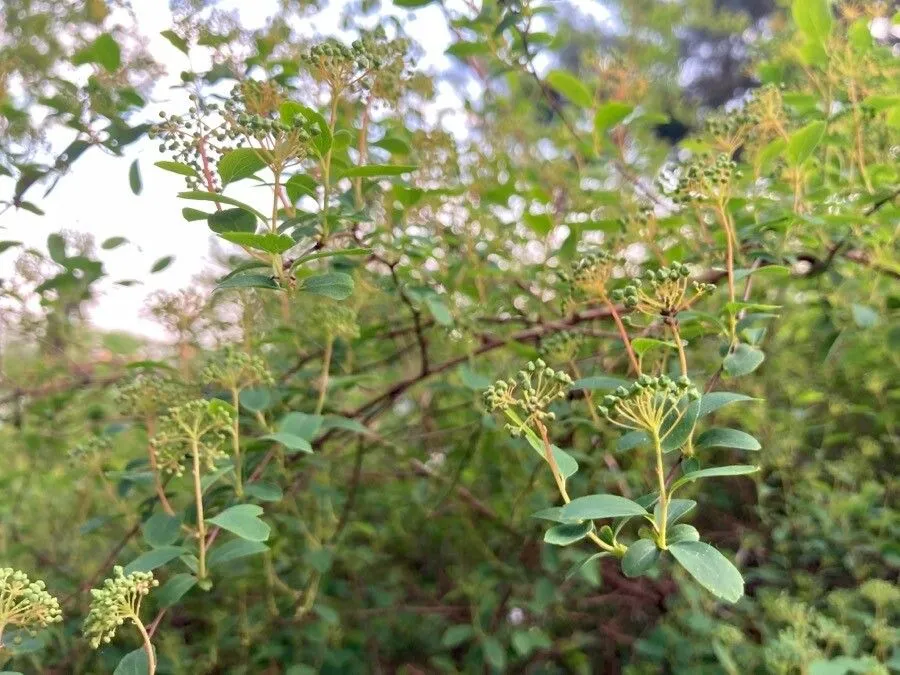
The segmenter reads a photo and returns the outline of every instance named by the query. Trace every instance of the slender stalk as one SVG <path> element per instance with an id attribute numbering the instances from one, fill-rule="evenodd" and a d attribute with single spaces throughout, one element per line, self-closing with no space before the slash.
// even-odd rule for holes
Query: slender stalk
<path id="1" fill-rule="evenodd" d="M 687 376 L 688 372 L 686 356 L 682 341 L 678 324 L 677 318 L 671 317 L 667 322 L 673 334 L 673 338 L 676 344 L 679 356 L 679 359 L 681 375 Z"/>
<path id="2" fill-rule="evenodd" d="M 734 246 L 736 237 L 729 218 L 722 201 L 718 201 L 716 210 L 726 234 L 726 263 L 727 281 L 729 296 L 729 301 L 733 303 L 736 298 L 734 271 Z M 729 314 L 729 325 L 730 337 L 733 345 L 736 341 L 736 318 L 733 310 Z"/>
<path id="3" fill-rule="evenodd" d="M 175 512 L 166 495 L 158 467 L 157 453 L 152 444 L 148 443 L 148 458 L 150 467 L 153 474 L 155 492 L 162 508 L 165 513 L 170 516 L 174 516 Z M 152 421 L 148 421 L 148 435 L 153 436 L 152 425 Z"/>
<path id="4" fill-rule="evenodd" d="M 315 413 L 316 415 L 320 415 L 324 407 L 329 380 L 329 374 L 333 349 L 333 337 L 329 334 L 327 338 L 323 359 L 322 371 L 320 376 L 319 393 Z"/>
<path id="5" fill-rule="evenodd" d="M 206 528 L 204 516 L 203 500 L 201 478 L 199 448 L 197 439 L 192 439 L 191 443 L 192 447 L 192 470 L 194 485 L 194 493 L 196 509 L 197 525 L 198 553 L 198 578 L 201 580 L 206 578 Z"/>
<path id="6" fill-rule="evenodd" d="M 562 475 L 554 456 L 546 427 L 542 424 L 538 423 L 538 427 L 543 445 L 545 458 L 549 465 L 560 494 L 565 504 L 568 504 L 571 500 L 568 494 L 565 484 L 565 479 Z M 605 542 L 593 531 L 588 533 L 588 537 L 599 547 L 605 551 L 610 552 L 617 552 L 616 548 Z"/>
<path id="7" fill-rule="evenodd" d="M 327 238 L 329 233 L 328 220 L 328 211 L 330 199 L 330 179 L 332 154 L 333 150 L 331 146 L 322 160 L 323 192 L 322 219 L 322 237 L 323 241 Z M 337 109 L 339 98 L 339 92 L 335 90 L 332 93 L 332 97 L 329 122 L 329 127 L 332 138 L 336 122 Z"/>
<path id="8" fill-rule="evenodd" d="M 665 550 L 667 548 L 666 541 L 666 529 L 668 513 L 669 499 L 667 493 L 665 470 L 663 459 L 663 454 L 658 431 L 653 433 L 653 441 L 656 458 L 656 470 L 659 489 L 660 521 L 658 524 L 658 530 L 659 534 L 658 543 L 661 549 Z"/>
<path id="9" fill-rule="evenodd" d="M 140 618 L 135 613 L 132 618 L 143 640 L 144 645 L 144 649 L 147 654 L 148 664 L 148 675 L 155 675 L 157 666 L 156 659 L 152 643 L 149 635 Z"/>
<path id="10" fill-rule="evenodd" d="M 604 300 L 616 325 L 622 339 L 629 358 L 630 365 L 636 375 L 641 375 L 641 369 L 636 355 L 632 347 L 627 331 L 615 306 L 606 295 Z"/>
<path id="11" fill-rule="evenodd" d="M 240 427 L 239 414 L 235 413 L 232 429 L 232 450 L 235 474 L 235 489 L 236 493 L 239 497 L 243 495 L 242 460 L 240 448 Z M 232 404 L 236 412 L 239 410 L 239 389 L 235 387 L 231 389 Z"/>

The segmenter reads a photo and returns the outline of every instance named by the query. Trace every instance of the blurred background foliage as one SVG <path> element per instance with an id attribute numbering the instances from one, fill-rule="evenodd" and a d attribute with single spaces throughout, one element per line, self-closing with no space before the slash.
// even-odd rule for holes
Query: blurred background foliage
<path id="1" fill-rule="evenodd" d="M 78 636 L 88 587 L 147 548 L 141 526 L 157 507 L 145 470 L 146 431 L 120 414 L 114 388 L 138 371 L 159 370 L 193 382 L 211 354 L 231 343 L 264 357 L 276 381 L 266 419 L 315 410 L 326 351 L 331 370 L 323 416 L 309 434 L 315 453 L 282 456 L 265 470 L 279 497 L 264 506 L 273 531 L 265 554 L 230 561 L 209 593 L 194 589 L 163 617 L 155 633 L 161 673 L 800 673 L 816 675 L 900 672 L 900 521 L 898 517 L 898 256 L 898 19 L 889 3 L 843 0 L 827 6 L 835 28 L 817 45 L 795 4 L 704 0 L 603 2 L 605 21 L 581 4 L 511 0 L 361 0 L 342 7 L 342 27 L 351 34 L 377 25 L 410 41 L 411 67 L 379 79 L 381 88 L 343 101 L 336 118 L 373 161 L 416 165 L 409 180 L 365 181 L 338 196 L 340 223 L 354 221 L 354 189 L 364 189 L 367 257 L 336 256 L 322 267 L 354 276 L 354 293 L 340 301 L 300 293 L 287 305 L 272 293 L 256 289 L 211 293 L 218 277 L 246 259 L 219 251 L 219 268 L 201 271 L 194 287 L 149 297 L 146 311 L 168 330 L 169 342 L 95 330 L 88 319 L 105 261 L 121 244 L 50 222 L 46 251 L 0 240 L 0 255 L 17 257 L 14 273 L 0 282 L 0 562 L 44 579 L 62 601 L 68 621 L 0 655 L 0 666 L 26 673 L 109 673 L 134 645 L 124 638 L 94 654 Z M 716 413 L 716 424 L 738 423 L 761 440 L 755 480 L 710 483 L 697 524 L 734 559 L 747 580 L 747 597 L 727 608 L 668 568 L 630 580 L 606 559 L 569 572 L 585 554 L 547 545 L 532 513 L 555 502 L 540 460 L 485 412 L 479 392 L 541 352 L 548 337 L 568 329 L 577 346 L 556 364 L 577 376 L 626 375 L 627 361 L 611 323 L 561 308 L 562 272 L 582 252 L 601 242 L 626 255 L 620 275 L 681 259 L 713 273 L 723 267 L 724 236 L 700 208 L 675 209 L 666 195 L 680 165 L 721 146 L 707 119 L 729 119 L 753 91 L 768 91 L 779 103 L 773 117 L 792 134 L 821 119 L 828 126 L 809 163 L 791 164 L 766 130 L 726 148 L 744 172 L 727 205 L 740 234 L 741 289 L 762 305 L 742 327 L 744 339 L 765 351 L 765 362 L 741 380 L 739 390 L 765 403 Z M 84 152 L 128 153 L 155 121 L 145 110 L 161 71 L 126 1 L 7 0 L 0 11 L 0 184 L 8 208 L 40 212 L 40 201 L 58 180 L 79 180 L 76 161 Z M 179 74 L 184 90 L 216 98 L 241 79 L 271 79 L 293 99 L 321 107 L 320 89 L 297 59 L 313 41 L 295 29 L 328 8 L 326 1 L 282 0 L 265 28 L 246 30 L 238 13 L 202 0 L 173 1 L 169 43 L 206 66 Z M 593 423 L 581 392 L 558 407 L 557 439 L 580 463 L 574 491 L 644 494 L 644 450 L 617 450 L 617 434 Z M 702 311 L 684 326 L 696 379 L 714 378 L 724 355 Z M 416 68 L 429 36 L 407 32 L 408 17 L 421 12 L 449 26 L 453 39 L 444 68 Z M 133 191 L 157 157 L 151 148 L 129 169 Z M 246 449 L 249 468 L 260 467 L 266 446 L 251 438 Z M 113 440 L 103 453 L 84 443 L 98 434 Z M 711 460 L 739 458 L 739 451 L 719 449 Z M 547 73 L 573 75 L 577 88 Z M 209 498 L 228 499 L 221 484 Z"/>

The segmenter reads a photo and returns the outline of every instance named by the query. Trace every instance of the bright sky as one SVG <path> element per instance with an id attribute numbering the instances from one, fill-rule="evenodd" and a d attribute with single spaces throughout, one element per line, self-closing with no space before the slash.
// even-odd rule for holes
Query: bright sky
<path id="1" fill-rule="evenodd" d="M 140 314 L 146 297 L 157 289 L 173 290 L 189 286 L 194 275 L 211 265 L 209 231 L 202 222 L 185 222 L 180 211 L 187 203 L 175 197 L 185 187 L 182 178 L 152 166 L 161 158 L 153 141 L 145 139 L 129 147 L 124 158 L 115 158 L 93 148 L 82 156 L 49 196 L 39 200 L 41 186 L 36 186 L 28 196 L 46 213 L 43 217 L 11 209 L 0 217 L 0 240 L 15 240 L 44 251 L 48 234 L 63 229 L 90 232 L 98 244 L 112 236 L 125 236 L 129 243 L 111 251 L 99 251 L 109 277 L 101 281 L 98 301 L 91 310 L 91 320 L 100 328 L 122 330 L 162 338 L 162 330 Z M 166 68 L 168 75 L 158 83 L 146 116 L 152 121 L 160 108 L 176 109 L 185 107 L 182 93 L 171 91 L 180 71 L 187 67 L 187 58 L 158 34 L 170 26 L 170 15 L 165 0 L 132 0 L 141 31 L 150 40 L 149 50 Z M 450 60 L 443 53 L 452 41 L 445 20 L 438 7 L 428 7 L 414 12 L 409 34 L 419 40 L 426 53 L 418 65 L 429 72 L 447 69 Z M 222 0 L 220 8 L 238 7 L 245 27 L 261 27 L 277 5 L 275 0 Z M 343 1 L 333 0 L 326 10 L 316 16 L 315 24 L 297 26 L 304 34 L 335 34 Z M 128 186 L 128 168 L 135 157 L 140 160 L 143 183 L 141 195 L 133 195 Z M 600 4 L 594 0 L 577 0 L 574 5 L 598 18 L 606 18 Z M 17 248 L 0 254 L 0 277 L 10 275 Z M 157 259 L 174 254 L 175 262 L 163 272 L 151 275 L 148 270 Z M 447 90 L 439 97 L 437 108 L 455 108 L 452 92 Z M 117 286 L 115 280 L 138 279 L 143 283 L 129 287 Z"/>

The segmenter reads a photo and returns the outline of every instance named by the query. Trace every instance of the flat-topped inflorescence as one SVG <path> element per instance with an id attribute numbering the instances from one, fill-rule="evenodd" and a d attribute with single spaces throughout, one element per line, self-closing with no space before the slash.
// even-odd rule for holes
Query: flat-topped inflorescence
<path id="1" fill-rule="evenodd" d="M 525 427 L 536 427 L 554 419 L 555 415 L 547 410 L 552 402 L 565 397 L 569 388 L 572 384 L 572 379 L 564 372 L 551 369 L 543 360 L 539 359 L 528 363 L 525 369 L 519 371 L 516 377 L 505 380 L 499 380 L 484 393 L 485 403 L 492 412 L 504 412 L 513 422 L 505 427 L 514 435 L 520 435 Z"/>
<path id="2" fill-rule="evenodd" d="M 701 156 L 683 167 L 672 197 L 675 202 L 681 204 L 720 202 L 727 199 L 732 179 L 741 177 L 736 164 L 731 158 L 729 154 L 719 154 L 714 159 L 708 155 Z"/>
<path id="3" fill-rule="evenodd" d="M 70 461 L 74 463 L 86 463 L 91 464 L 100 461 L 107 456 L 112 446 L 112 442 L 110 437 L 106 435 L 95 435 L 79 443 L 70 449 L 67 454 Z"/>
<path id="4" fill-rule="evenodd" d="M 628 309 L 651 315 L 658 315 L 673 317 L 687 308 L 699 297 L 715 290 L 715 285 L 690 280 L 690 271 L 686 264 L 675 262 L 669 267 L 645 271 L 641 276 L 636 278 L 626 287 L 613 291 L 612 298 L 621 303 Z M 688 290 L 692 286 L 694 295 L 688 298 Z"/>
<path id="5" fill-rule="evenodd" d="M 665 424 L 670 430 L 684 413 L 678 409 L 683 399 L 696 400 L 700 398 L 700 392 L 685 375 L 674 380 L 665 375 L 656 377 L 644 374 L 628 387 L 620 386 L 611 394 L 604 396 L 602 403 L 598 408 L 600 414 L 613 424 L 626 429 L 644 431 L 661 439 L 666 435 L 662 431 Z"/>
<path id="6" fill-rule="evenodd" d="M 614 256 L 607 251 L 601 249 L 584 256 L 572 267 L 571 271 L 565 278 L 570 285 L 570 292 L 597 297 L 605 297 L 607 293 L 607 285 L 612 273 L 613 268 L 616 262 Z"/>
<path id="7" fill-rule="evenodd" d="M 5 628 L 10 626 L 27 631 L 31 634 L 35 634 L 37 630 L 62 621 L 62 614 L 58 600 L 47 591 L 43 580 L 31 581 L 26 573 L 10 568 L 0 568 L 0 652 L 3 648 L 2 634 Z"/>
<path id="8" fill-rule="evenodd" d="M 214 469 L 216 462 L 228 456 L 223 442 L 229 437 L 236 412 L 222 401 L 201 399 L 192 401 L 171 409 L 167 415 L 160 419 L 158 432 L 151 442 L 158 455 L 160 469 L 180 477 L 184 474 L 184 458 L 196 452 L 200 460 L 209 471 Z"/>
<path id="9" fill-rule="evenodd" d="M 149 594 L 151 589 L 159 585 L 152 572 L 133 572 L 127 575 L 121 566 L 115 566 L 113 577 L 106 579 L 101 587 L 91 590 L 92 599 L 89 612 L 84 622 L 83 631 L 93 648 L 111 642 L 118 628 L 128 621 L 138 624 L 140 620 L 140 611 L 143 598 Z"/>
<path id="10" fill-rule="evenodd" d="M 229 390 L 238 390 L 248 387 L 272 384 L 273 378 L 265 362 L 261 357 L 241 351 L 229 345 L 220 357 L 210 363 L 203 369 L 201 377 L 204 381 L 222 386 Z"/>
<path id="11" fill-rule="evenodd" d="M 539 349 L 541 356 L 548 361 L 560 363 L 568 363 L 575 357 L 584 341 L 583 336 L 567 331 L 559 331 L 541 342 Z"/>
<path id="12" fill-rule="evenodd" d="M 180 405 L 196 397 L 197 393 L 193 388 L 177 380 L 152 374 L 139 374 L 119 387 L 115 393 L 116 402 L 121 412 L 128 416 L 140 419 L 152 418 L 169 408 Z"/>

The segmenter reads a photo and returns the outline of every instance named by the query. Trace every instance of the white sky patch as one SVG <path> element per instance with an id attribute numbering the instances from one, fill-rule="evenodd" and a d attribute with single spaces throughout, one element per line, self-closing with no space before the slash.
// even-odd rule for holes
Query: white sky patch
<path id="1" fill-rule="evenodd" d="M 174 290 L 191 285 L 193 276 L 211 265 L 210 250 L 211 234 L 202 222 L 185 222 L 180 211 L 186 206 L 198 207 L 198 203 L 177 199 L 177 193 L 185 189 L 182 178 L 154 167 L 153 163 L 162 159 L 155 141 L 145 138 L 128 147 L 123 157 L 114 157 L 94 148 L 86 152 L 46 198 L 40 198 L 42 186 L 35 186 L 29 196 L 46 214 L 40 217 L 25 211 L 8 210 L 0 219 L 0 240 L 19 240 L 29 247 L 45 250 L 47 235 L 64 229 L 91 233 L 99 246 L 107 237 L 124 236 L 129 242 L 113 250 L 98 252 L 108 276 L 97 284 L 98 300 L 90 309 L 91 322 L 101 329 L 126 331 L 162 338 L 162 329 L 141 314 L 147 295 L 157 290 Z M 205 68 L 200 49 L 189 59 L 159 34 L 171 26 L 171 14 L 164 0 L 134 0 L 133 6 L 141 33 L 147 38 L 149 51 L 165 67 L 167 75 L 160 80 L 144 113 L 132 121 L 155 120 L 160 109 L 181 110 L 187 107 L 186 93 L 177 87 L 181 70 Z M 413 12 L 398 10 L 385 1 L 386 13 L 408 20 L 407 31 L 425 50 L 416 67 L 427 72 L 443 72 L 456 65 L 444 52 L 454 40 L 442 11 L 435 5 Z M 447 130 L 461 138 L 467 134 L 467 120 L 453 87 L 444 82 L 439 83 L 437 100 L 425 112 L 429 123 L 441 122 Z M 293 25 L 301 35 L 341 34 L 339 22 L 344 3 L 336 0 L 312 18 L 297 19 Z M 242 25 L 248 28 L 261 28 L 277 9 L 276 0 L 227 0 L 216 5 L 222 9 L 239 8 Z M 597 0 L 574 0 L 572 4 L 596 20 L 607 21 L 611 15 Z M 133 159 L 139 159 L 143 184 L 141 195 L 133 195 L 128 186 L 128 169 Z M 18 249 L 13 248 L 0 255 L 0 277 L 11 276 Z M 173 264 L 160 273 L 150 274 L 151 265 L 165 255 L 175 255 Z M 54 147 L 64 147 L 71 139 L 71 131 L 54 138 Z M 116 280 L 135 279 L 141 283 L 130 287 L 115 285 Z M 466 92 L 477 97 L 479 91 Z"/>

